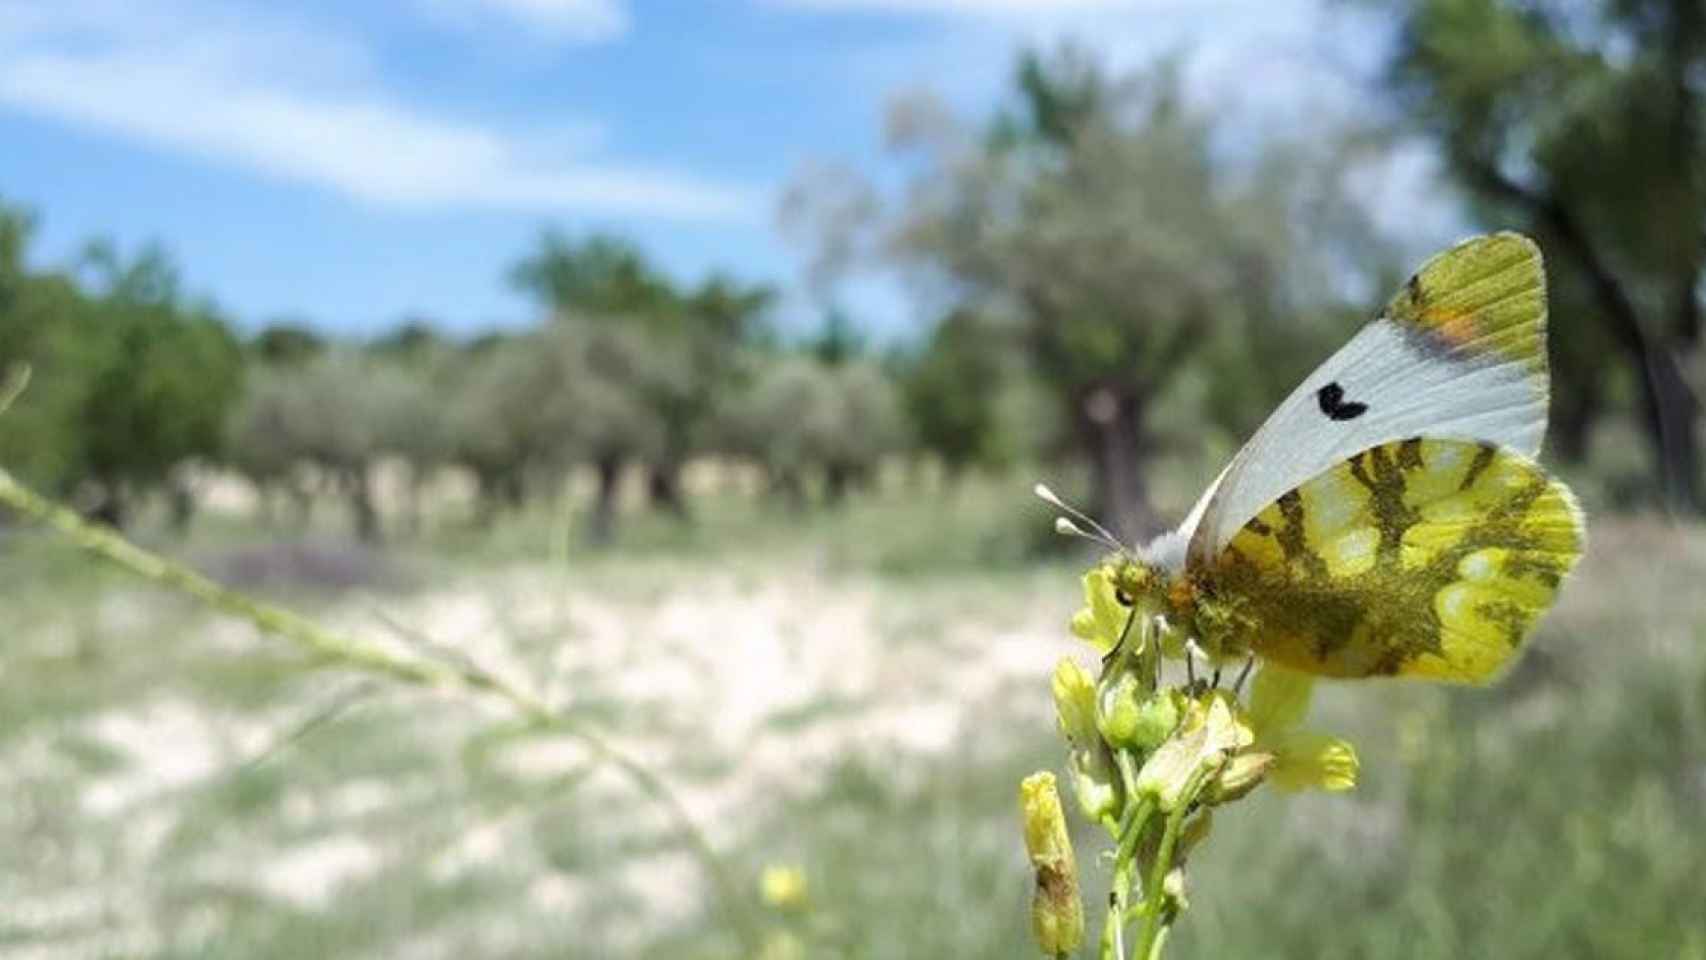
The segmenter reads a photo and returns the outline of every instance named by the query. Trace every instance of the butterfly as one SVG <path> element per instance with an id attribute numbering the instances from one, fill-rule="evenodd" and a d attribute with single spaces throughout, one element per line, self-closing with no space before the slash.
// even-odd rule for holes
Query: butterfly
<path id="1" fill-rule="evenodd" d="M 1178 529 L 1139 549 L 1118 575 L 1123 601 L 1141 596 L 1216 660 L 1253 655 L 1295 670 L 1331 677 L 1407 676 L 1471 683 L 1488 681 L 1512 658 L 1585 548 L 1584 516 L 1570 490 L 1536 462 L 1546 425 L 1549 390 L 1544 269 L 1539 248 L 1520 234 L 1502 233 L 1468 240 L 1426 262 L 1373 320 L 1284 400 L 1204 493 Z"/>

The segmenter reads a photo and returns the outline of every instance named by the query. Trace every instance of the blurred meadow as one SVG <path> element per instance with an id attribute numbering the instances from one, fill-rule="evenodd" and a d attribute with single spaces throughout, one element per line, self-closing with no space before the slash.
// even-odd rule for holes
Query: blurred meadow
<path id="1" fill-rule="evenodd" d="M 428 687 L 348 664 L 214 611 L 92 556 L 48 526 L 0 510 L 0 957 L 1029 957 L 1032 880 L 1014 801 L 1019 779 L 1063 764 L 1048 676 L 1061 656 L 1095 657 L 1067 631 L 1094 553 L 1054 533 L 1040 478 L 1133 542 L 1173 525 L 1269 410 L 1436 250 L 1477 231 L 1518 230 L 1546 252 L 1551 307 L 1552 423 L 1545 458 L 1580 495 L 1589 517 L 1589 551 L 1515 668 L 1488 688 L 1391 681 L 1327 684 L 1314 715 L 1358 746 L 1362 772 L 1349 793 L 1265 792 L 1215 823 L 1215 842 L 1191 866 L 1191 907 L 1171 941 L 1174 957 L 1706 957 L 1706 17 L 1696 0 L 1361 0 L 1288 12 L 1312 40 L 1265 90 L 1242 79 L 1215 29 L 1251 4 L 765 2 L 742 21 L 778 73 L 800 69 L 797 53 L 752 24 L 810 19 L 839 45 L 883 30 L 925 57 L 996 29 L 995 84 L 979 99 L 925 81 L 876 84 L 858 141 L 769 129 L 765 102 L 740 107 L 790 166 L 698 269 L 683 269 L 665 223 L 600 204 L 625 188 L 600 179 L 589 201 L 519 203 L 523 240 L 474 281 L 504 291 L 517 315 L 500 323 L 428 310 L 359 329 L 349 318 L 237 310 L 247 272 L 201 266 L 164 227 L 158 244 L 97 236 L 61 244 L 43 185 L 85 174 L 0 164 L 0 369 L 31 371 L 28 387 L 0 414 L 0 466 L 11 477 L 129 540 L 392 655 L 495 681 Z M 65 37 L 146 53 L 173 41 L 0 2 L 0 115 L 40 111 L 76 72 L 42 67 Z M 655 43 L 644 28 L 667 4 L 513 4 L 604 25 L 574 44 Z M 1075 826 L 1087 891 L 1105 890 L 1092 829 Z M 1193 25 L 1174 44 L 1121 44 L 1149 21 Z M 531 724 L 493 686 L 525 691 L 559 714 Z M 238 127 L 278 120 L 234 92 L 224 113 Z M 759 230 L 787 256 L 748 256 L 738 230 Z M 444 262 L 403 271 L 428 300 Z M 218 243 L 267 245 L 230 215 Z"/>

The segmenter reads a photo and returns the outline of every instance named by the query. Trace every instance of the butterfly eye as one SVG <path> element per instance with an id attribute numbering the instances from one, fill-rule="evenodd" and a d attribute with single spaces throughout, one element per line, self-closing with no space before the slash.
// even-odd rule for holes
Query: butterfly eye
<path id="1" fill-rule="evenodd" d="M 1331 382 L 1317 390 L 1317 397 L 1321 412 L 1334 421 L 1347 421 L 1355 418 L 1366 412 L 1368 408 L 1365 403 L 1345 400 L 1343 387 L 1338 382 Z"/>
<path id="2" fill-rule="evenodd" d="M 1134 603 L 1134 599 L 1124 588 L 1118 588 L 1115 592 L 1115 598 L 1118 603 L 1125 607 L 1131 607 Z"/>

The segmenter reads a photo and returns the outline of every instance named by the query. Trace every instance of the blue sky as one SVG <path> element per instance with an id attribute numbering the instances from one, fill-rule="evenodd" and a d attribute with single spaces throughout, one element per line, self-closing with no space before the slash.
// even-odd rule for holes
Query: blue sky
<path id="1" fill-rule="evenodd" d="M 1134 64 L 1171 50 L 1191 50 L 1193 91 L 1252 126 L 1305 122 L 1322 97 L 1345 108 L 1335 71 L 1366 66 L 1367 28 L 1347 25 L 1318 0 L 379 0 L 299 0 L 0 0 L 0 198 L 34 208 L 41 222 L 35 259 L 62 264 L 91 236 L 111 236 L 127 249 L 156 238 L 175 254 L 191 290 L 211 296 L 246 327 L 282 315 L 357 334 L 378 332 L 407 314 L 428 315 L 461 332 L 529 321 L 534 311 L 502 282 L 507 265 L 526 252 L 543 226 L 626 233 L 684 281 L 718 268 L 789 291 L 781 322 L 796 328 L 812 322 L 798 255 L 774 229 L 777 193 L 808 161 L 846 161 L 881 180 L 898 168 L 882 149 L 882 112 L 893 94 L 926 87 L 969 115 L 988 111 L 1003 94 L 1016 48 L 1069 36 L 1087 39 L 1115 65 Z M 877 337 L 904 336 L 918 321 L 898 282 L 876 273 L 851 280 L 841 295 Z"/>

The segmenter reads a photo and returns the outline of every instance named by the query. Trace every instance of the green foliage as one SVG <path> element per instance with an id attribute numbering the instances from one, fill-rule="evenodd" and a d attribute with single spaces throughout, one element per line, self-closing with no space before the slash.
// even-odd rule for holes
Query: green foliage
<path id="1" fill-rule="evenodd" d="M 275 320 L 252 337 L 248 345 L 251 353 L 263 363 L 275 365 L 289 365 L 304 362 L 318 356 L 326 350 L 328 345 L 325 338 L 302 322 L 294 320 Z"/>
<path id="2" fill-rule="evenodd" d="M 1342 189 L 1346 159 L 1329 149 L 1263 144 L 1241 168 L 1217 158 L 1214 120 L 1183 97 L 1176 70 L 1165 67 L 1115 80 L 1086 55 L 1070 48 L 1053 57 L 1028 56 L 1021 65 L 1015 103 L 1004 112 L 993 137 L 933 134 L 901 141 L 924 152 L 897 230 L 903 251 L 950 282 L 968 308 L 1014 321 L 1035 373 L 1062 405 L 1071 445 L 1091 462 L 1102 515 L 1133 534 L 1155 522 L 1143 477 L 1136 467 L 1159 446 L 1152 410 L 1211 354 L 1261 378 L 1265 358 L 1247 347 L 1251 331 L 1278 337 L 1300 317 L 1341 300 L 1326 277 L 1367 266 L 1372 232 Z"/>
<path id="3" fill-rule="evenodd" d="M 765 467 L 773 490 L 797 507 L 805 503 L 811 478 L 820 475 L 826 498 L 836 502 L 852 488 L 870 479 L 884 456 L 901 450 L 909 439 L 898 387 L 880 366 L 864 359 L 830 366 L 812 355 L 799 354 L 765 361 L 748 389 L 731 399 L 722 410 L 721 432 L 730 450 L 751 457 Z"/>
<path id="4" fill-rule="evenodd" d="M 1706 266 L 1701 227 L 1706 217 L 1706 102 L 1697 79 L 1706 66 L 1706 11 L 1694 0 L 1604 0 L 1594 4 L 1531 3 L 1508 0 L 1409 0 L 1379 3 L 1400 14 L 1399 40 L 1389 66 L 1389 87 L 1406 120 L 1438 142 L 1455 178 L 1468 189 L 1482 222 L 1533 233 L 1547 251 L 1553 285 L 1554 358 L 1560 389 L 1557 416 L 1561 453 L 1579 460 L 1588 450 L 1587 432 L 1619 395 L 1611 378 L 1626 379 L 1653 457 L 1652 480 L 1673 507 L 1706 509 L 1706 483 L 1696 431 L 1703 415 L 1699 392 L 1688 385 L 1678 365 L 1702 340 L 1703 314 L 1698 287 Z"/>
<path id="5" fill-rule="evenodd" d="M 577 243 L 554 229 L 543 232 L 537 253 L 518 262 L 510 271 L 511 284 L 553 309 L 617 316 L 661 313 L 675 297 L 668 281 L 651 266 L 639 249 L 623 239 L 597 234 Z"/>
<path id="6" fill-rule="evenodd" d="M 180 292 L 176 271 L 162 249 L 148 246 L 127 264 L 108 243 L 91 244 L 86 259 L 95 293 L 65 275 L 31 272 L 24 261 L 29 233 L 28 217 L 0 209 L 0 364 L 28 363 L 35 371 L 32 389 L 19 401 L 0 440 L 0 452 L 24 477 L 61 492 L 83 485 L 108 520 L 123 521 L 128 502 L 163 485 L 178 467 L 193 460 L 210 460 L 220 456 L 227 410 L 241 393 L 243 369 L 241 350 L 220 315 L 209 305 L 186 302 Z"/>
<path id="7" fill-rule="evenodd" d="M 918 354 L 904 359 L 901 375 L 906 412 L 920 447 L 938 455 L 951 475 L 978 464 L 1005 465 L 1024 453 L 1020 440 L 1004 421 L 1000 402 L 1006 388 L 1025 373 L 1014 365 L 1015 352 L 1011 334 L 969 310 L 952 312 L 938 324 Z"/>
<path id="8" fill-rule="evenodd" d="M 372 486 L 374 469 L 382 457 L 394 456 L 408 464 L 416 481 L 450 458 L 454 440 L 429 371 L 377 360 L 343 348 L 294 365 L 260 367 L 253 372 L 250 388 L 227 422 L 232 464 L 264 490 L 282 486 L 305 498 L 303 470 L 329 483 L 348 499 L 357 533 L 367 540 L 378 537 L 380 520 Z"/>

